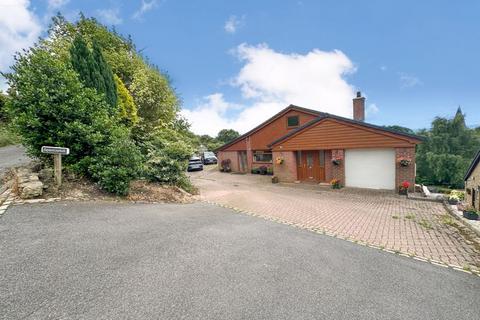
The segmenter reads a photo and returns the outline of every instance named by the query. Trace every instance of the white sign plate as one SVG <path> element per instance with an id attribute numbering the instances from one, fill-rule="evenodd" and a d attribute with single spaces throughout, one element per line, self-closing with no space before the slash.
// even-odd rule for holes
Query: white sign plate
<path id="1" fill-rule="evenodd" d="M 41 151 L 42 153 L 53 154 L 68 155 L 70 152 L 69 148 L 60 147 L 46 146 L 42 146 Z"/>

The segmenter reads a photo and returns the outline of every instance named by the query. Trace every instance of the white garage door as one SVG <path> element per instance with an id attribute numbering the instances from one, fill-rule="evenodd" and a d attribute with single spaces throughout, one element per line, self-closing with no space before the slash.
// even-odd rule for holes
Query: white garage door
<path id="1" fill-rule="evenodd" d="M 345 172 L 346 186 L 353 187 L 379 189 L 395 189 L 395 153 L 394 149 L 350 149 L 345 151 Z"/>

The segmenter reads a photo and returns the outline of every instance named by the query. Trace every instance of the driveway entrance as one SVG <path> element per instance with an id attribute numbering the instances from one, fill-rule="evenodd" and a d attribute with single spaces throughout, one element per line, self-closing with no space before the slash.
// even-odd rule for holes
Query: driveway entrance
<path id="1" fill-rule="evenodd" d="M 203 199 L 237 208 L 268 218 L 309 228 L 320 230 L 357 241 L 367 243 L 388 249 L 462 267 L 467 266 L 474 268 L 480 267 L 480 240 L 467 229 L 459 230 L 441 203 L 408 200 L 389 191 L 379 191 L 345 188 L 338 191 L 316 185 L 300 184 L 271 184 L 269 176 L 251 175 L 240 175 L 221 173 L 213 169 L 192 174 L 193 181 L 199 188 Z"/>

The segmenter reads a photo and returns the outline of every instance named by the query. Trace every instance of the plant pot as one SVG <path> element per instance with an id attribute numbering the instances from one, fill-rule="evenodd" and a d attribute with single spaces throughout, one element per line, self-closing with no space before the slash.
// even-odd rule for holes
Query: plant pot
<path id="1" fill-rule="evenodd" d="M 399 194 L 402 195 L 407 195 L 408 191 L 409 190 L 405 189 L 401 188 L 400 190 L 399 188 Z"/>
<path id="2" fill-rule="evenodd" d="M 458 204 L 459 201 L 454 199 L 448 199 L 448 203 L 451 205 L 455 205 Z"/>
<path id="3" fill-rule="evenodd" d="M 273 176 L 271 180 L 273 184 L 274 183 L 275 184 L 279 182 L 279 181 L 278 177 L 274 176 Z"/>
<path id="4" fill-rule="evenodd" d="M 469 220 L 478 220 L 479 216 L 477 212 L 473 211 L 463 211 L 463 217 Z"/>

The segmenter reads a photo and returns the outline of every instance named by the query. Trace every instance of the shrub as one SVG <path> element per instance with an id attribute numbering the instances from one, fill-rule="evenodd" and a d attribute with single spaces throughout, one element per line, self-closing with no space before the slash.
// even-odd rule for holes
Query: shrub
<path id="1" fill-rule="evenodd" d="M 342 187 L 339 179 L 332 179 L 330 182 L 331 187 L 334 189 L 340 189 Z"/>
<path id="2" fill-rule="evenodd" d="M 92 158 L 88 169 L 88 174 L 99 184 L 101 188 L 109 192 L 119 195 L 124 195 L 128 194 L 130 182 L 137 177 L 142 170 L 143 158 L 137 146 L 128 138 L 127 131 L 121 127 L 117 131 L 110 145 L 102 149 Z"/>
<path id="3" fill-rule="evenodd" d="M 12 68 L 15 73 L 7 75 L 10 91 L 11 101 L 8 105 L 8 110 L 13 126 L 20 135 L 28 153 L 35 157 L 47 159 L 46 155 L 42 154 L 40 150 L 42 146 L 48 145 L 70 147 L 70 155 L 63 159 L 65 164 L 76 164 L 84 158 L 93 155 L 95 146 L 107 146 L 111 128 L 115 126 L 112 120 L 107 113 L 109 107 L 103 99 L 94 89 L 84 88 L 80 82 L 76 73 L 66 65 L 44 50 L 34 49 L 32 51 L 16 57 L 16 63 Z"/>
<path id="4" fill-rule="evenodd" d="M 450 193 L 449 198 L 456 199 L 459 201 L 463 201 L 465 197 L 465 192 L 456 190 L 452 190 Z"/>
<path id="5" fill-rule="evenodd" d="M 262 166 L 259 168 L 259 172 L 261 175 L 265 175 L 267 174 L 267 170 L 268 170 L 267 166 Z"/>

